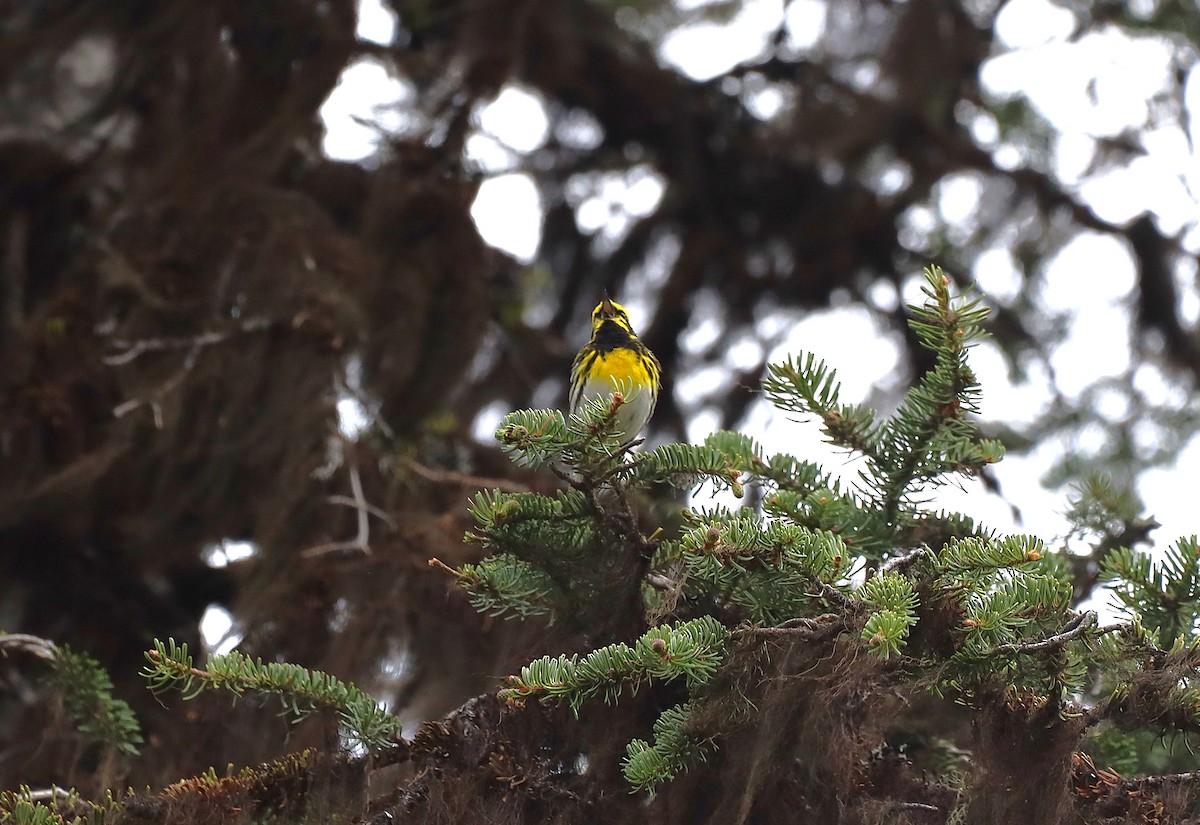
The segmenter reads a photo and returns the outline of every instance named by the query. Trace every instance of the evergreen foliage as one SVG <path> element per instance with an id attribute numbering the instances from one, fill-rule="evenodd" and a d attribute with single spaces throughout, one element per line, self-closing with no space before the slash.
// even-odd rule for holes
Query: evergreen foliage
<path id="1" fill-rule="evenodd" d="M 91 657 L 64 645 L 56 645 L 47 640 L 32 636 L 0 633 L 0 652 L 11 648 L 23 650 L 47 662 L 50 666 L 48 683 L 61 706 L 64 715 L 87 742 L 127 755 L 136 755 L 143 740 L 139 724 L 128 702 L 113 696 L 113 685 L 109 674 Z"/>
<path id="2" fill-rule="evenodd" d="M 80 795 L 76 790 L 51 787 L 49 801 L 38 798 L 30 788 L 22 787 L 16 791 L 0 791 L 0 822 L 16 825 L 100 825 L 118 819 L 114 815 L 119 809 L 118 804 L 110 791 L 100 803 L 91 802 Z"/>
<path id="3" fill-rule="evenodd" d="M 764 531 L 776 522 L 838 537 L 847 549 L 836 580 L 804 581 L 802 597 L 768 583 L 797 566 L 758 555 L 736 559 L 728 593 L 695 579 L 680 543 L 688 529 L 742 518 L 730 503 L 669 509 L 694 479 L 680 455 L 659 482 L 632 476 L 637 454 L 611 447 L 563 462 L 572 434 L 512 433 L 551 457 L 535 471 L 500 471 L 467 423 L 562 389 L 570 347 L 602 287 L 645 299 L 639 325 L 668 379 L 647 450 L 694 427 L 689 406 L 725 426 L 742 419 L 752 396 L 738 387 L 763 371 L 775 323 L 830 307 L 859 307 L 902 345 L 897 370 L 930 363 L 885 297 L 907 281 L 913 255 L 929 254 L 960 273 L 1003 268 L 1016 278 L 992 328 L 1012 369 L 1054 356 L 1077 315 L 1045 300 L 1063 268 L 1046 263 L 1078 239 L 1123 250 L 1076 279 L 1101 285 L 1108 264 L 1126 274 L 1102 326 L 1129 349 L 1098 383 L 1063 369 L 1045 377 L 1056 400 L 1005 432 L 1008 447 L 1053 454 L 1082 434 L 1056 478 L 1101 466 L 1124 477 L 1177 457 L 1200 420 L 1188 383 L 1200 374 L 1191 272 L 1199 211 L 1179 213 L 1181 187 L 1142 186 L 1128 220 L 1110 219 L 1089 185 L 1194 138 L 1199 17 L 1190 1 L 1054 3 L 1055 35 L 1078 94 L 1125 95 L 1121 133 L 1095 135 L 1093 162 L 1065 178 L 1049 153 L 1068 125 L 1016 90 L 980 81 L 1023 44 L 1005 38 L 1019 3 L 854 1 L 783 3 L 564 0 L 560 3 L 312 0 L 259 3 L 152 3 L 5 3 L 0 156 L 0 465 L 0 614 L 6 627 L 55 634 L 103 662 L 152 743 L 138 760 L 57 730 L 73 722 L 46 679 L 30 680 L 17 656 L 0 657 L 3 788 L 37 782 L 27 802 L 62 798 L 46 783 L 78 780 L 94 797 L 126 781 L 163 787 L 199 766 L 277 757 L 273 714 L 230 717 L 220 700 L 165 712 L 134 674 L 149 638 L 197 631 L 208 604 L 235 610 L 247 652 L 376 684 L 414 715 L 438 715 L 530 658 L 634 642 L 651 627 L 713 616 L 730 634 L 719 670 L 693 694 L 682 678 L 571 716 L 478 699 L 428 727 L 409 764 L 370 775 L 370 800 L 354 794 L 329 817 L 277 813 L 347 752 L 271 774 L 233 794 L 211 774 L 135 800 L 121 821 L 189 825 L 243 822 L 531 822 L 692 825 L 705 805 L 729 822 L 940 822 L 957 806 L 977 822 L 1184 822 L 1200 817 L 1184 788 L 1116 783 L 1112 795 L 1051 816 L 987 816 L 967 803 L 992 788 L 1084 791 L 1019 750 L 1022 739 L 1042 745 L 1067 723 L 1172 738 L 1185 717 L 1190 630 L 1144 582 L 1148 617 L 1111 631 L 1076 614 L 1109 552 L 1147 549 L 1140 507 L 1085 532 L 1088 549 L 1048 541 L 1041 561 L 939 578 L 933 564 L 949 539 L 1004 539 L 957 515 L 924 511 L 920 461 L 858 481 L 792 445 L 717 436 L 703 444 L 726 454 Z M 1038 617 L 979 643 L 1032 687 L 1064 655 L 1087 663 L 1087 685 L 1059 708 L 1000 721 L 992 709 L 1043 707 L 1002 692 L 1011 677 L 959 659 L 989 590 L 1035 575 L 1061 580 L 1072 580 L 1074 610 Z M 587 516 L 544 543 L 529 533 L 516 548 L 458 547 L 465 494 L 481 489 L 549 489 L 557 470 L 584 499 Z M 652 720 L 687 699 L 689 735 L 720 750 L 646 802 L 622 793 L 616 757 L 632 737 L 657 742 Z M 480 183 L 511 172 L 540 193 L 541 236 L 528 267 L 487 247 Z M 353 162 L 322 152 L 322 124 L 369 73 L 388 98 L 372 157 Z M 894 731 L 921 718 L 951 721 L 964 781 L 943 795 L 923 782 L 917 746 L 901 751 Z M 670 47 L 706 24 L 763 30 L 752 56 L 716 39 L 711 80 L 681 70 Z M 907 615 L 898 589 L 869 600 L 864 583 L 888 573 L 911 583 L 916 621 L 875 656 L 861 632 L 875 614 Z M 485 569 L 462 579 L 480 608 L 526 622 L 477 621 L 417 564 L 434 553 Z M 532 143 L 508 141 L 477 115 L 515 92 L 544 134 Z M 1149 85 L 1117 83 L 1088 57 L 1106 58 L 1155 63 Z M 857 443 L 893 422 L 854 408 L 830 432 Z M 862 346 L 842 328 L 807 338 L 831 367 Z M 255 556 L 217 569 L 196 554 L 227 540 L 253 543 Z M 349 393 L 362 403 L 368 426 L 345 440 L 329 438 Z M 918 693 L 956 675 L 972 693 L 966 710 Z M 734 355 L 740 375 L 698 383 L 696 368 Z M 943 208 L 964 184 L 979 196 L 969 217 Z M 878 502 L 907 472 L 915 479 L 890 515 Z M 585 751 L 590 768 L 559 770 Z M 1140 762 L 1157 773 L 1196 767 Z M 1007 776 L 999 752 L 1027 771 Z"/>
<path id="4" fill-rule="evenodd" d="M 1100 579 L 1111 584 L 1128 615 L 1135 616 L 1157 636 L 1157 644 L 1166 649 L 1195 637 L 1200 616 L 1200 546 L 1195 535 L 1180 540 L 1166 550 L 1159 562 L 1155 563 L 1148 554 L 1125 547 L 1116 548 L 1101 561 Z"/>
<path id="5" fill-rule="evenodd" d="M 635 790 L 646 790 L 652 793 L 657 785 L 669 780 L 704 760 L 711 743 L 705 740 L 698 740 L 687 730 L 692 704 L 690 702 L 665 710 L 653 725 L 654 741 L 653 745 L 641 739 L 633 739 L 627 747 L 627 753 L 622 765 L 625 778 Z"/>
<path id="6" fill-rule="evenodd" d="M 138 722 L 127 702 L 112 696 L 113 684 L 108 674 L 93 658 L 61 645 L 53 665 L 53 681 L 61 692 L 63 708 L 78 730 L 94 743 L 113 748 L 119 752 L 131 755 L 136 754 L 143 740 Z"/>
<path id="7" fill-rule="evenodd" d="M 665 624 L 648 631 L 631 646 L 618 643 L 598 649 L 581 659 L 577 656 L 545 656 L 522 668 L 519 676 L 510 676 L 499 698 L 511 705 L 522 705 L 528 698 L 565 699 L 574 712 L 588 699 L 600 693 L 611 703 L 618 699 L 627 684 L 635 693 L 642 683 L 650 680 L 665 681 L 682 678 L 691 686 L 703 684 L 711 678 L 722 660 L 727 630 L 710 616 L 675 625 Z"/>
<path id="8" fill-rule="evenodd" d="M 917 621 L 915 612 L 917 597 L 913 584 L 905 575 L 889 572 L 882 572 L 866 581 L 857 594 L 867 606 L 873 610 L 865 622 L 861 636 L 863 640 L 883 658 L 899 654 L 906 643 L 907 632 Z"/>
<path id="9" fill-rule="evenodd" d="M 651 791 L 702 761 L 725 733 L 756 713 L 753 697 L 731 695 L 746 669 L 770 672 L 772 663 L 758 661 L 754 639 L 818 633 L 829 626 L 847 628 L 876 661 L 917 685 L 984 711 L 1001 695 L 1021 706 L 1045 707 L 1061 720 L 1089 712 L 1078 703 L 1096 670 L 1108 667 L 1107 698 L 1093 713 L 1102 718 L 1145 719 L 1147 692 L 1139 687 L 1147 666 L 1180 676 L 1155 719 L 1160 729 L 1194 730 L 1200 705 L 1191 667 L 1200 593 L 1195 540 L 1185 540 L 1157 567 L 1143 554 L 1115 548 L 1104 559 L 1102 577 L 1114 583 L 1134 622 L 1102 628 L 1094 614 L 1073 609 L 1074 573 L 1069 560 L 1030 535 L 999 536 L 964 515 L 925 509 L 927 492 L 959 475 L 975 475 L 1004 455 L 1001 444 L 978 436 L 971 418 L 978 410 L 980 388 L 967 360 L 968 348 L 982 337 L 987 310 L 977 299 L 953 298 L 948 278 L 935 268 L 926 272 L 925 303 L 911 308 L 911 328 L 935 361 L 891 416 L 841 401 L 836 372 L 810 352 L 771 366 L 763 385 L 766 396 L 781 410 L 818 421 L 826 439 L 863 459 L 857 482 L 847 486 L 817 465 L 785 453 L 769 454 L 755 440 L 739 433 L 717 431 L 699 445 L 667 444 L 642 452 L 618 449 L 609 430 L 624 397 L 619 390 L 568 419 L 555 411 L 524 410 L 506 416 L 496 436 L 516 463 L 555 470 L 570 489 L 554 494 L 480 492 L 470 508 L 477 527 L 468 536 L 496 554 L 457 572 L 478 610 L 520 617 L 612 608 L 594 602 L 607 579 L 641 569 L 639 619 L 695 617 L 651 627 L 631 645 L 618 641 L 588 653 L 542 657 L 509 678 L 499 697 L 512 706 L 534 699 L 566 702 L 573 711 L 595 695 L 611 703 L 647 681 L 686 680 L 689 698 L 659 715 L 650 742 L 630 741 L 622 768 L 633 789 Z M 748 484 L 762 491 L 750 507 L 688 507 L 677 533 L 664 523 L 647 537 L 637 514 L 637 493 L 659 483 L 694 491 L 707 482 L 740 496 Z M 1137 517 L 1135 503 L 1102 480 L 1092 479 L 1071 510 L 1082 526 L 1111 534 Z M 1174 653 L 1162 654 L 1148 639 L 1153 635 Z M 640 559 L 632 569 L 618 560 Z"/>
<path id="10" fill-rule="evenodd" d="M 66 821 L 52 809 L 47 806 L 28 799 L 26 794 L 17 794 L 10 792 L 4 792 L 0 799 L 0 810 L 3 814 L 2 821 L 16 825 L 63 825 Z M 72 825 L 79 821 L 73 820 Z"/>
<path id="11" fill-rule="evenodd" d="M 1105 537 L 1116 537 L 1121 535 L 1129 525 L 1137 521 L 1143 509 L 1142 503 L 1131 489 L 1117 486 L 1110 477 L 1093 473 L 1086 476 L 1079 482 L 1076 496 L 1072 499 L 1066 515 L 1077 533 Z"/>
<path id="12" fill-rule="evenodd" d="M 470 595 L 472 603 L 479 612 L 499 617 L 513 613 L 522 617 L 553 614 L 560 602 L 556 597 L 557 588 L 550 576 L 531 564 L 507 552 L 485 558 L 479 565 L 466 564 L 459 569 L 460 581 Z"/>
<path id="13" fill-rule="evenodd" d="M 828 440 L 862 457 L 864 468 L 853 484 L 788 453 L 771 454 L 746 435 L 721 431 L 697 445 L 669 444 L 642 451 L 621 446 L 611 430 L 626 395 L 620 388 L 569 417 L 555 411 L 525 410 L 507 415 L 496 435 L 515 463 L 556 473 L 566 488 L 551 494 L 481 490 L 469 504 L 474 527 L 465 537 L 490 555 L 452 571 L 478 611 L 499 617 L 560 622 L 605 645 L 537 658 L 508 677 L 497 697 L 510 714 L 532 701 L 563 704 L 577 716 L 590 699 L 623 706 L 644 690 L 658 715 L 646 734 L 626 742 L 621 771 L 632 790 L 653 795 L 751 728 L 769 759 L 789 740 L 795 761 L 832 762 L 859 732 L 855 725 L 886 694 L 949 696 L 972 714 L 978 749 L 969 755 L 948 742 L 932 742 L 923 788 L 942 801 L 946 821 L 988 820 L 987 811 L 1013 810 L 1009 791 L 1028 761 L 1059 769 L 1044 807 L 1055 812 L 1068 789 L 1062 750 L 1083 743 L 1110 764 L 1128 767 L 1144 757 L 1146 736 L 1200 735 L 1200 540 L 1183 538 L 1159 561 L 1118 541 L 1147 531 L 1137 499 L 1104 479 L 1087 479 L 1070 509 L 1077 533 L 1098 541 L 1090 557 L 1056 551 L 1034 536 L 996 534 L 964 515 L 926 508 L 927 490 L 958 475 L 979 473 L 1004 452 L 973 429 L 979 389 L 965 356 L 986 314 L 976 301 L 952 299 L 947 278 L 930 269 L 924 306 L 913 308 L 913 331 L 934 356 L 934 365 L 890 417 L 841 401 L 834 371 L 811 354 L 772 366 L 764 387 L 779 408 L 819 422 Z M 176 689 L 188 699 L 207 689 L 275 695 L 296 722 L 321 709 L 336 712 L 344 732 L 343 769 L 390 754 L 446 753 L 452 722 L 424 727 L 411 745 L 400 741 L 400 722 L 364 692 L 325 673 L 230 653 L 196 666 L 187 648 L 171 639 L 147 652 L 144 674 L 153 690 Z M 110 694 L 108 679 L 88 658 L 65 652 L 55 665 L 68 713 L 88 736 L 130 753 L 138 743 L 136 722 Z M 311 753 L 221 778 L 213 771 L 171 786 L 153 799 L 168 806 L 221 797 L 232 806 L 264 806 L 259 784 L 289 786 L 289 799 L 303 799 L 318 771 Z M 650 529 L 640 496 L 662 486 L 694 492 L 707 485 L 749 501 L 741 506 L 695 504 Z M 1076 609 L 1081 558 L 1122 600 L 1128 621 L 1102 626 L 1094 612 Z M 77 821 L 25 794 L 0 797 L 5 821 L 46 825 Z M 1077 795 L 1111 793 L 1121 778 L 1080 753 L 1072 761 Z M 464 706 L 460 735 L 499 730 Z M 79 809 L 78 822 L 102 823 L 110 810 L 135 802 Z M 502 751 L 490 753 L 497 778 L 514 780 Z M 869 776 L 873 765 L 861 760 L 841 766 L 844 776 Z M 804 738 L 817 732 L 820 754 L 804 754 Z M 814 695 L 787 686 L 792 682 L 818 687 Z"/>
<path id="14" fill-rule="evenodd" d="M 319 709 L 333 710 L 339 716 L 351 748 L 381 749 L 395 743 L 401 732 L 400 722 L 358 687 L 346 684 L 326 673 L 308 670 L 292 663 L 265 663 L 236 652 L 211 656 L 203 669 L 195 667 L 186 644 L 180 645 L 170 638 L 166 643 L 155 640 L 153 649 L 146 652 L 147 665 L 142 673 L 155 692 L 171 689 L 180 691 L 187 700 L 207 689 L 222 689 L 239 696 L 249 692 L 278 696 L 285 713 L 297 722 Z"/>

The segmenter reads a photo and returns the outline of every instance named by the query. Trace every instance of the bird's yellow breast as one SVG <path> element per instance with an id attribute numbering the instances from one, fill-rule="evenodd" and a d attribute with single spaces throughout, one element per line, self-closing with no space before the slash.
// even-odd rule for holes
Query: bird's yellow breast
<path id="1" fill-rule="evenodd" d="M 606 352 L 599 353 L 597 358 L 589 373 L 588 379 L 610 385 L 614 379 L 619 382 L 632 382 L 635 387 L 650 385 L 652 380 L 643 360 L 634 349 L 622 347 Z"/>

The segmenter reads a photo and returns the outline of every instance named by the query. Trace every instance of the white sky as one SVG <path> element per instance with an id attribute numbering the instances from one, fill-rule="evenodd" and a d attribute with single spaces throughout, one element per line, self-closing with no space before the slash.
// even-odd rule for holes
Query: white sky
<path id="1" fill-rule="evenodd" d="M 1153 37 L 1133 38 L 1112 28 L 1071 41 L 1073 14 L 1048 0 L 1009 0 L 995 21 L 999 42 L 1009 50 L 985 62 L 980 80 L 988 93 L 1000 97 L 1023 93 L 1057 131 L 1051 170 L 1106 221 L 1126 221 L 1149 209 L 1167 233 L 1188 228 L 1183 240 L 1190 249 L 1200 248 L 1196 193 L 1200 191 L 1200 161 L 1180 128 L 1167 122 L 1144 135 L 1144 154 L 1125 168 L 1082 178 L 1098 142 L 1144 124 L 1148 99 L 1164 89 L 1173 70 L 1167 46 Z M 1071 317 L 1068 338 L 1051 359 L 1062 389 L 1073 396 L 1103 376 L 1121 373 L 1130 357 L 1127 302 L 1134 283 L 1134 264 L 1127 251 L 1110 237 L 1084 232 L 1050 262 L 1040 302 Z M 469 160 L 487 175 L 471 213 L 485 241 L 528 263 L 540 242 L 541 202 L 533 180 L 516 169 L 519 156 L 545 144 L 550 126 L 538 96 L 512 85 L 478 114 L 478 131 L 468 143 Z M 660 59 L 697 80 L 713 77 L 762 53 L 781 19 L 786 21 L 789 45 L 802 51 L 817 42 L 826 23 L 822 0 L 749 0 L 728 24 L 701 23 L 680 29 L 662 43 Z M 364 160 L 377 151 L 379 131 L 403 131 L 406 122 L 397 105 L 411 99 L 412 89 L 370 59 L 350 67 L 321 111 L 327 130 L 323 150 L 334 159 Z M 1007 497 L 1022 511 L 1023 524 L 1015 524 L 1007 503 L 993 496 L 980 496 L 975 482 L 939 492 L 939 505 L 961 510 L 998 529 L 1031 532 L 1051 540 L 1065 531 L 1063 496 L 1043 490 L 1037 481 L 1065 446 L 1049 442 L 1026 457 L 1008 456 L 996 469 Z M 842 348 L 836 363 L 846 402 L 861 401 L 874 386 L 888 386 L 899 359 L 897 345 L 861 306 L 846 306 L 807 314 L 770 354 L 777 359 L 815 341 L 854 340 L 856 358 Z M 664 186 L 648 166 L 627 172 L 597 173 L 567 193 L 582 229 L 612 240 L 658 206 Z M 1048 403 L 1049 376 L 1034 371 L 1028 382 L 1014 386 L 994 344 L 978 348 L 972 361 L 985 388 L 984 418 L 1015 421 L 1033 421 Z M 1200 439 L 1193 439 L 1172 468 L 1146 472 L 1138 487 L 1164 526 L 1157 534 L 1160 544 L 1199 530 L 1186 471 L 1200 462 Z M 747 427 L 770 449 L 791 451 L 820 461 L 830 450 L 813 437 L 816 428 L 793 423 L 762 405 L 753 409 Z M 932 206 L 950 225 L 971 226 L 978 204 L 980 183 L 964 174 L 940 185 Z M 1013 298 L 1021 283 L 1008 250 L 996 247 L 981 256 L 975 274 L 982 288 L 1000 300 Z M 375 0 L 360 0 L 360 37 L 388 43 L 397 31 L 395 18 Z M 1200 77 L 1194 68 L 1185 89 L 1189 111 L 1200 114 Z M 700 396 L 695 384 L 719 377 L 713 372 L 680 380 L 681 400 Z M 767 91 L 754 102 L 756 115 L 769 118 L 783 103 Z M 700 438 L 715 425 L 715 417 L 702 412 L 691 422 L 689 436 Z M 995 123 L 985 116 L 972 126 L 978 140 L 995 142 Z M 1020 147 L 994 146 L 998 163 L 1020 162 Z M 916 226 L 933 218 L 917 208 L 910 216 Z M 701 325 L 688 333 L 699 346 L 706 334 Z M 739 355 L 744 361 L 758 344 L 746 341 Z M 901 298 L 912 302 L 918 285 L 915 279 Z M 1157 385 L 1165 398 L 1175 391 L 1159 377 Z M 579 140 L 588 141 L 588 123 L 575 128 Z M 1200 302 L 1194 301 L 1184 311 L 1200 316 Z M 845 456 L 830 456 L 831 466 L 845 466 Z M 639 302 L 628 300 L 636 326 Z M 494 422 L 481 421 L 480 432 L 490 432 Z M 820 354 L 833 361 L 836 350 Z"/>

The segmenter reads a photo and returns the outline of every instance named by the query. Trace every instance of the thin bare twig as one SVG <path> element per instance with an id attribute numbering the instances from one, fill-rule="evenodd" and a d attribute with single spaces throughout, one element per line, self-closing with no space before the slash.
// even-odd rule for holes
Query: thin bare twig
<path id="1" fill-rule="evenodd" d="M 369 514 L 373 511 L 382 512 L 368 504 L 364 495 L 360 475 L 356 464 L 352 463 L 348 467 L 352 494 L 351 505 L 357 510 L 357 531 L 354 539 L 347 541 L 333 542 L 311 547 L 301 552 L 302 558 L 311 558 L 338 552 L 356 551 L 364 555 L 371 555 Z"/>
<path id="2" fill-rule="evenodd" d="M 1037 653 L 1061 648 L 1069 642 L 1084 635 L 1097 624 L 1097 614 L 1092 611 L 1087 611 L 1078 615 L 1069 621 L 1059 633 L 1037 642 L 1021 643 L 1011 643 L 998 646 L 992 649 L 991 654 L 1014 653 Z M 1121 626 L 1113 626 L 1108 628 L 1103 628 L 1104 632 L 1111 632 Z"/>
<path id="3" fill-rule="evenodd" d="M 69 798 L 70 794 L 67 790 L 56 786 L 52 786 L 48 788 L 29 790 L 26 796 L 30 801 L 50 801 L 56 799 L 64 799 Z"/>
<path id="4" fill-rule="evenodd" d="M 365 508 L 368 513 L 383 521 L 393 528 L 396 526 L 395 519 L 385 511 L 380 508 L 369 504 L 365 504 Z M 330 503 L 359 508 L 363 508 L 364 504 L 351 497 L 336 495 L 326 497 L 326 501 Z"/>
<path id="5" fill-rule="evenodd" d="M 649 573 L 645 578 L 646 583 L 655 589 L 662 591 L 667 591 L 675 589 L 678 585 L 678 582 L 668 576 L 658 573 Z"/>
<path id="6" fill-rule="evenodd" d="M 185 349 L 196 351 L 228 340 L 239 335 L 265 331 L 275 324 L 275 319 L 261 317 L 248 319 L 234 326 L 221 330 L 210 331 L 187 337 L 166 337 L 142 339 L 133 341 L 118 339 L 111 342 L 112 346 L 122 350 L 102 358 L 102 362 L 111 366 L 118 366 L 131 362 L 146 353 Z"/>
<path id="7" fill-rule="evenodd" d="M 12 651 L 21 651 L 49 661 L 56 661 L 58 657 L 58 647 L 52 642 L 43 638 L 28 634 L 13 633 L 15 634 L 0 634 L 0 653 L 6 654 Z"/>
<path id="8" fill-rule="evenodd" d="M 750 627 L 741 632 L 756 637 L 806 637 L 822 631 L 842 618 L 841 614 L 833 613 L 827 613 L 814 617 L 806 617 L 789 619 L 775 626 L 763 627 Z"/>
<path id="9" fill-rule="evenodd" d="M 507 492 L 529 492 L 531 488 L 523 483 L 507 479 L 476 476 L 438 468 L 432 468 L 410 459 L 406 463 L 409 470 L 415 475 L 434 484 L 443 484 L 478 490 L 495 488 Z"/>
<path id="10" fill-rule="evenodd" d="M 463 574 L 434 557 L 429 559 L 427 563 L 429 566 L 437 568 L 447 573 L 460 580 L 466 578 Z"/>
<path id="11" fill-rule="evenodd" d="M 189 337 L 170 337 L 142 339 L 135 341 L 119 339 L 110 342 L 114 347 L 124 348 L 121 352 L 103 357 L 102 362 L 111 366 L 119 366 L 130 362 L 148 352 L 188 349 L 183 364 L 174 374 L 155 390 L 150 398 L 136 398 L 127 400 L 113 409 L 114 418 L 120 418 L 144 405 L 151 408 L 156 429 L 163 429 L 162 399 L 177 388 L 193 370 L 203 349 L 228 340 L 238 335 L 255 333 L 268 329 L 276 323 L 274 319 L 260 317 L 248 319 L 234 326 Z M 228 267 L 222 281 L 229 280 Z"/>
<path id="12" fill-rule="evenodd" d="M 150 406 L 156 429 L 163 429 L 163 415 L 161 402 L 155 401 L 150 401 L 140 398 L 134 398 L 126 401 L 114 408 L 112 413 L 115 418 L 121 418 L 142 406 Z"/>

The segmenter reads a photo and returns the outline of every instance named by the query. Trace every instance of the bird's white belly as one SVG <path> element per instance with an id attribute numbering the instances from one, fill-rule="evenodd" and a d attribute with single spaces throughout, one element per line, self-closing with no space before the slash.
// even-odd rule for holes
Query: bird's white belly
<path id="1" fill-rule="evenodd" d="M 589 399 L 603 400 L 605 404 L 611 403 L 611 396 L 619 389 L 623 392 L 625 400 L 616 415 L 614 433 L 619 434 L 623 445 L 635 439 L 647 422 L 654 408 L 654 399 L 649 389 L 645 387 L 631 388 L 629 381 L 620 386 L 610 378 L 588 380 L 584 386 L 582 397 L 585 401 Z M 571 411 L 578 412 L 578 408 Z"/>

